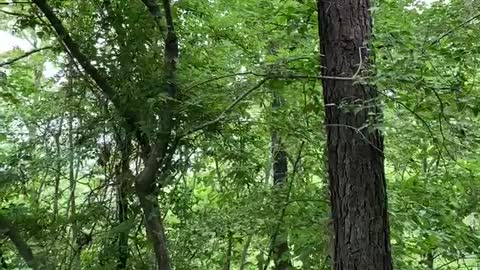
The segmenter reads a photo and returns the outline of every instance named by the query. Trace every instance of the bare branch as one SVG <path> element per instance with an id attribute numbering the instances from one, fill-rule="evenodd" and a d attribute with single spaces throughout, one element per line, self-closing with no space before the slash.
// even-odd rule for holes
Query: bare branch
<path id="1" fill-rule="evenodd" d="M 240 96 L 232 103 L 216 118 L 212 120 L 191 129 L 191 130 L 184 134 L 180 135 L 180 137 L 184 137 L 194 133 L 211 125 L 215 124 L 223 119 L 227 113 L 228 113 L 239 103 L 257 89 L 261 87 L 264 83 L 268 81 L 268 78 L 263 78 L 260 82 L 250 89 L 245 92 Z"/>
<path id="2" fill-rule="evenodd" d="M 33 4 L 33 2 L 25 1 L 14 1 L 10 2 L 0 2 L 0 5 L 4 5 L 19 4 Z"/>
<path id="3" fill-rule="evenodd" d="M 251 72 L 238 72 L 240 73 L 235 73 L 223 75 L 211 78 L 204 81 L 198 82 L 193 84 L 185 89 L 185 91 L 189 91 L 195 88 L 204 84 L 223 79 L 238 76 L 248 76 L 265 77 L 269 79 L 295 79 L 318 80 L 330 80 L 353 81 L 357 81 L 366 78 L 362 77 L 359 77 L 357 72 L 354 76 L 350 77 L 323 76 L 308 75 L 298 74 L 266 74 Z"/>
<path id="4" fill-rule="evenodd" d="M 249 72 L 241 72 L 239 73 L 235 73 L 224 75 L 219 76 L 208 79 L 207 80 L 195 83 L 185 89 L 187 92 L 201 85 L 218 80 L 225 79 L 223 78 L 228 78 L 237 76 L 254 75 L 255 75 L 255 73 Z"/>
<path id="5" fill-rule="evenodd" d="M 141 129 L 138 128 L 140 116 L 129 106 L 124 106 L 124 103 L 114 89 L 112 88 L 104 74 L 103 74 L 96 68 L 92 64 L 85 54 L 81 51 L 79 46 L 72 38 L 50 6 L 47 4 L 46 0 L 32 0 L 43 13 L 55 31 L 59 39 L 60 39 L 68 53 L 77 61 L 84 70 L 92 79 L 109 100 L 113 103 L 124 119 L 129 128 L 137 132 Z"/>
<path id="6" fill-rule="evenodd" d="M 430 45 L 434 45 L 438 42 L 452 33 L 457 30 L 461 28 L 467 24 L 480 17 L 480 13 L 477 13 L 477 14 L 471 17 L 463 22 L 457 26 L 451 29 L 444 33 L 434 40 L 432 41 Z"/>
<path id="7" fill-rule="evenodd" d="M 54 48 L 51 46 L 47 46 L 45 47 L 44 47 L 32 50 L 22 55 L 6 61 L 7 62 L 0 63 L 0 67 L 2 67 L 10 65 L 31 55 L 44 50 L 50 49 Z"/>
<path id="8" fill-rule="evenodd" d="M 111 99 L 114 104 L 118 102 L 118 97 L 116 97 L 114 91 L 105 78 L 90 62 L 86 55 L 82 53 L 77 43 L 72 39 L 70 35 L 65 28 L 60 20 L 53 11 L 53 9 L 49 6 L 45 0 L 32 0 L 44 14 L 53 27 L 57 33 L 59 37 L 65 46 L 72 55 L 79 63 L 82 67 L 92 78 L 104 93 Z"/>
<path id="9" fill-rule="evenodd" d="M 2 9 L 0 9 L 0 13 L 2 13 L 12 16 L 25 17 L 29 17 L 29 15 L 20 13 L 13 12 Z"/>

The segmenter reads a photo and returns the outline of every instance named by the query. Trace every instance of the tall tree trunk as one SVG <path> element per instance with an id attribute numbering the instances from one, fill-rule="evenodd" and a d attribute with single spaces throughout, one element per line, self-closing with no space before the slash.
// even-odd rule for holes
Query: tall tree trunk
<path id="1" fill-rule="evenodd" d="M 242 254 L 240 262 L 240 266 L 239 270 L 244 270 L 246 266 L 246 262 L 248 255 L 248 250 L 250 246 L 252 238 L 253 238 L 253 234 L 249 234 L 245 242 L 242 252 Z"/>
<path id="2" fill-rule="evenodd" d="M 58 208 L 60 197 L 60 186 L 62 165 L 61 152 L 61 144 L 60 140 L 62 133 L 64 114 L 62 113 L 59 124 L 59 129 L 57 133 L 52 137 L 54 137 L 55 147 L 56 167 L 54 185 L 54 190 L 53 213 L 53 217 L 55 221 L 57 220 L 58 216 L 59 209 Z"/>
<path id="3" fill-rule="evenodd" d="M 71 268 L 74 269 L 80 269 L 80 248 L 77 244 L 79 233 L 78 225 L 76 213 L 76 201 L 75 203 L 76 195 L 76 188 L 75 165 L 75 152 L 73 136 L 73 116 L 70 111 L 68 122 L 68 133 L 69 155 L 68 161 L 69 165 L 69 183 L 70 195 L 69 197 L 70 211 L 69 215 L 71 220 L 71 224 L 72 242 L 73 244 Z"/>
<path id="4" fill-rule="evenodd" d="M 157 263 L 157 270 L 170 270 L 170 262 L 166 239 L 165 232 L 161 218 L 160 210 L 156 195 L 152 197 L 152 194 L 137 192 L 138 198 L 139 196 L 140 205 L 144 213 L 144 218 L 146 225 L 145 224 L 148 237 L 152 243 L 155 256 Z"/>
<path id="5" fill-rule="evenodd" d="M 233 250 L 233 234 L 230 232 L 229 232 L 227 237 L 228 237 L 227 243 L 227 247 L 225 259 L 223 270 L 230 270 L 231 266 L 231 262 Z"/>
<path id="6" fill-rule="evenodd" d="M 324 79 L 323 85 L 326 119 L 328 168 L 332 215 L 334 228 L 333 259 L 333 270 L 391 270 L 392 266 L 389 239 L 389 232 L 383 150 L 383 137 L 374 125 L 381 117 L 381 112 L 376 103 L 376 90 L 367 85 L 346 80 Z M 320 42 L 322 56 L 323 76 L 354 77 L 361 63 L 367 63 L 368 51 L 365 47 L 371 32 L 371 21 L 369 13 L 369 0 L 317 0 Z M 358 107 L 348 111 L 344 110 L 346 104 Z"/>
<path id="7" fill-rule="evenodd" d="M 117 201 L 118 223 L 122 224 L 128 221 L 128 188 L 133 178 L 130 168 L 131 140 L 127 134 L 123 140 L 118 134 L 117 143 L 118 147 L 120 147 L 121 159 L 121 163 L 116 173 L 117 187 L 117 192 L 118 196 Z M 130 230 L 128 229 L 120 232 L 118 236 L 118 248 L 117 269 L 127 269 L 127 263 L 129 251 L 128 238 Z"/>
<path id="8" fill-rule="evenodd" d="M 273 128 L 271 137 L 272 143 L 273 178 L 273 181 L 276 188 L 278 188 L 277 192 L 282 192 L 282 188 L 286 182 L 287 178 L 288 168 L 287 153 L 282 142 L 281 136 L 277 130 Z M 289 249 L 287 237 L 287 233 L 281 223 L 278 227 L 279 232 L 274 232 L 273 247 L 273 258 L 275 266 L 275 269 L 280 270 L 292 269 L 289 256 Z M 274 111 L 279 109 L 282 104 L 282 100 L 277 89 L 273 89 L 273 95 L 272 110 Z M 276 203 L 281 206 L 283 197 L 279 196 L 280 201 Z"/>

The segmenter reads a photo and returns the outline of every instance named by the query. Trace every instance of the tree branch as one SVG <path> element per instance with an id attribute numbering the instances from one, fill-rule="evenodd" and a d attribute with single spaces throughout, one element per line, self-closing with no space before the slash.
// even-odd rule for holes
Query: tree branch
<path id="1" fill-rule="evenodd" d="M 449 30 L 441 35 L 430 43 L 430 45 L 434 45 L 438 42 L 452 33 L 457 30 L 461 28 L 472 21 L 480 17 L 480 13 L 477 13 L 477 14 L 471 17 L 463 22 L 457 26 Z"/>
<path id="2" fill-rule="evenodd" d="M 1 9 L 0 8 L 0 13 L 2 13 L 12 16 L 25 17 L 29 17 L 29 15 L 20 13 L 13 12 Z"/>
<path id="3" fill-rule="evenodd" d="M 48 46 L 44 47 L 32 50 L 22 55 L 6 61 L 7 62 L 0 63 L 0 67 L 4 67 L 5 66 L 10 65 L 31 55 L 44 50 L 50 49 L 54 48 L 51 46 Z"/>
<path id="4" fill-rule="evenodd" d="M 79 63 L 88 75 L 95 81 L 98 86 L 115 105 L 121 105 L 114 103 L 119 103 L 114 90 L 109 84 L 103 75 L 92 65 L 87 57 L 81 51 L 77 43 L 72 39 L 70 35 L 65 28 L 62 23 L 45 0 L 33 0 L 33 1 L 43 13 L 48 20 L 51 24 L 57 33 L 59 37 L 64 44 L 66 48 Z"/>
<path id="5" fill-rule="evenodd" d="M 10 2 L 0 2 L 0 5 L 4 5 L 19 4 L 33 4 L 32 2 L 26 1 L 14 1 Z"/>
<path id="6" fill-rule="evenodd" d="M 20 255 L 25 261 L 29 267 L 35 270 L 39 269 L 39 265 L 33 254 L 31 249 L 12 224 L 2 215 L 0 215 L 0 231 L 10 239 L 15 246 Z"/>
<path id="7" fill-rule="evenodd" d="M 198 82 L 193 84 L 185 89 L 185 91 L 189 91 L 201 85 L 218 80 L 238 76 L 245 76 L 249 75 L 259 77 L 266 77 L 269 79 L 296 79 L 319 80 L 331 80 L 352 81 L 356 81 L 364 78 L 358 76 L 358 74 L 351 77 L 322 76 L 307 75 L 299 74 L 276 74 L 274 73 L 270 74 L 266 74 L 251 72 L 238 72 L 240 73 L 235 73 L 223 75 L 211 78 L 204 81 Z"/>
<path id="8" fill-rule="evenodd" d="M 139 127 L 140 116 L 129 106 L 125 106 L 124 102 L 120 98 L 111 86 L 105 76 L 106 75 L 101 74 L 99 70 L 93 66 L 85 54 L 82 53 L 79 46 L 72 38 L 52 9 L 47 3 L 46 0 L 32 0 L 42 12 L 48 20 L 67 51 L 80 65 L 84 70 L 93 80 L 100 89 L 113 104 L 125 121 L 128 128 L 129 128 L 137 133 L 137 137 L 142 137 L 140 143 L 145 144 L 146 139 L 139 135 L 141 129 Z"/>
<path id="9" fill-rule="evenodd" d="M 154 17 L 156 20 L 161 18 L 161 15 L 159 7 L 155 0 L 142 0 L 142 1 L 147 8 L 152 17 Z"/>
<path id="10" fill-rule="evenodd" d="M 264 83 L 268 81 L 268 78 L 263 78 L 260 82 L 250 89 L 245 92 L 241 95 L 224 110 L 218 117 L 214 119 L 191 129 L 191 130 L 184 134 L 180 135 L 180 138 L 187 136 L 196 132 L 208 126 L 215 124 L 223 119 L 227 113 L 231 111 L 235 106 L 248 96 L 257 89 L 261 87 Z"/>

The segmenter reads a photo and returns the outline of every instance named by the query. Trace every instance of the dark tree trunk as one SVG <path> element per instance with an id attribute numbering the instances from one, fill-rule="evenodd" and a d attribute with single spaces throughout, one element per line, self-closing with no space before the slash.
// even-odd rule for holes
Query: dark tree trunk
<path id="1" fill-rule="evenodd" d="M 282 188 L 286 182 L 288 170 L 287 153 L 282 142 L 282 138 L 278 131 L 274 128 L 272 131 L 272 151 L 273 173 L 273 181 L 275 186 L 278 187 L 278 192 L 282 192 Z M 281 223 L 278 227 L 278 232 L 274 232 L 273 247 L 273 258 L 276 270 L 284 270 L 291 269 L 291 265 L 289 255 L 289 249 L 287 237 L 287 233 Z M 272 109 L 273 111 L 278 110 L 281 106 L 282 100 L 276 89 L 273 89 L 273 96 Z M 280 205 L 282 202 L 278 200 L 277 205 Z M 280 195 L 279 200 L 283 199 Z"/>
<path id="2" fill-rule="evenodd" d="M 119 134 L 117 138 L 117 143 L 120 148 L 121 158 L 121 163 L 116 173 L 117 181 L 117 192 L 118 196 L 117 201 L 118 223 L 122 224 L 128 221 L 128 189 L 132 182 L 133 176 L 130 170 L 131 138 L 127 135 L 123 140 Z M 128 242 L 128 238 L 130 230 L 126 229 L 125 231 L 121 231 L 118 236 L 118 248 L 117 269 L 127 269 L 127 263 L 129 251 Z"/>
<path id="3" fill-rule="evenodd" d="M 332 270 L 391 270 L 392 266 L 389 239 L 389 233 L 383 151 L 383 138 L 379 131 L 373 128 L 375 123 L 381 118 L 381 112 L 377 106 L 375 89 L 364 84 L 346 80 L 325 79 L 323 83 L 323 88 L 326 117 L 328 168 L 332 215 L 334 229 Z M 320 43 L 324 76 L 351 77 L 356 74 L 360 63 L 367 64 L 367 42 L 371 32 L 371 23 L 369 11 L 369 0 L 318 0 L 318 14 Z M 349 111 L 344 109 L 353 106 Z"/>
<path id="4" fill-rule="evenodd" d="M 165 232 L 161 218 L 159 205 L 157 201 L 157 196 L 151 196 L 154 194 L 136 193 L 139 197 L 140 205 L 144 213 L 144 218 L 146 226 L 146 230 L 148 237 L 152 243 L 157 263 L 157 270 L 170 270 L 170 260 L 168 251 L 166 243 L 167 243 Z"/>
<path id="5" fill-rule="evenodd" d="M 129 230 L 119 232 L 118 239 L 118 254 L 117 269 L 127 269 L 127 263 L 129 250 L 128 245 L 128 240 Z M 124 186 L 121 183 L 118 189 L 118 220 L 120 224 L 125 223 L 128 219 L 128 198 L 126 190 Z"/>

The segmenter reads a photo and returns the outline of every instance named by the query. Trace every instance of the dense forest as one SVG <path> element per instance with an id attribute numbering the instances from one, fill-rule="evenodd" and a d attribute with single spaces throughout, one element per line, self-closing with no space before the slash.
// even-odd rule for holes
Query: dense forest
<path id="1" fill-rule="evenodd" d="M 0 0 L 0 269 L 118 269 L 281 270 L 298 269 L 339 270 L 480 269 L 480 117 L 480 38 L 480 1 L 474 0 L 135 0 Z"/>

